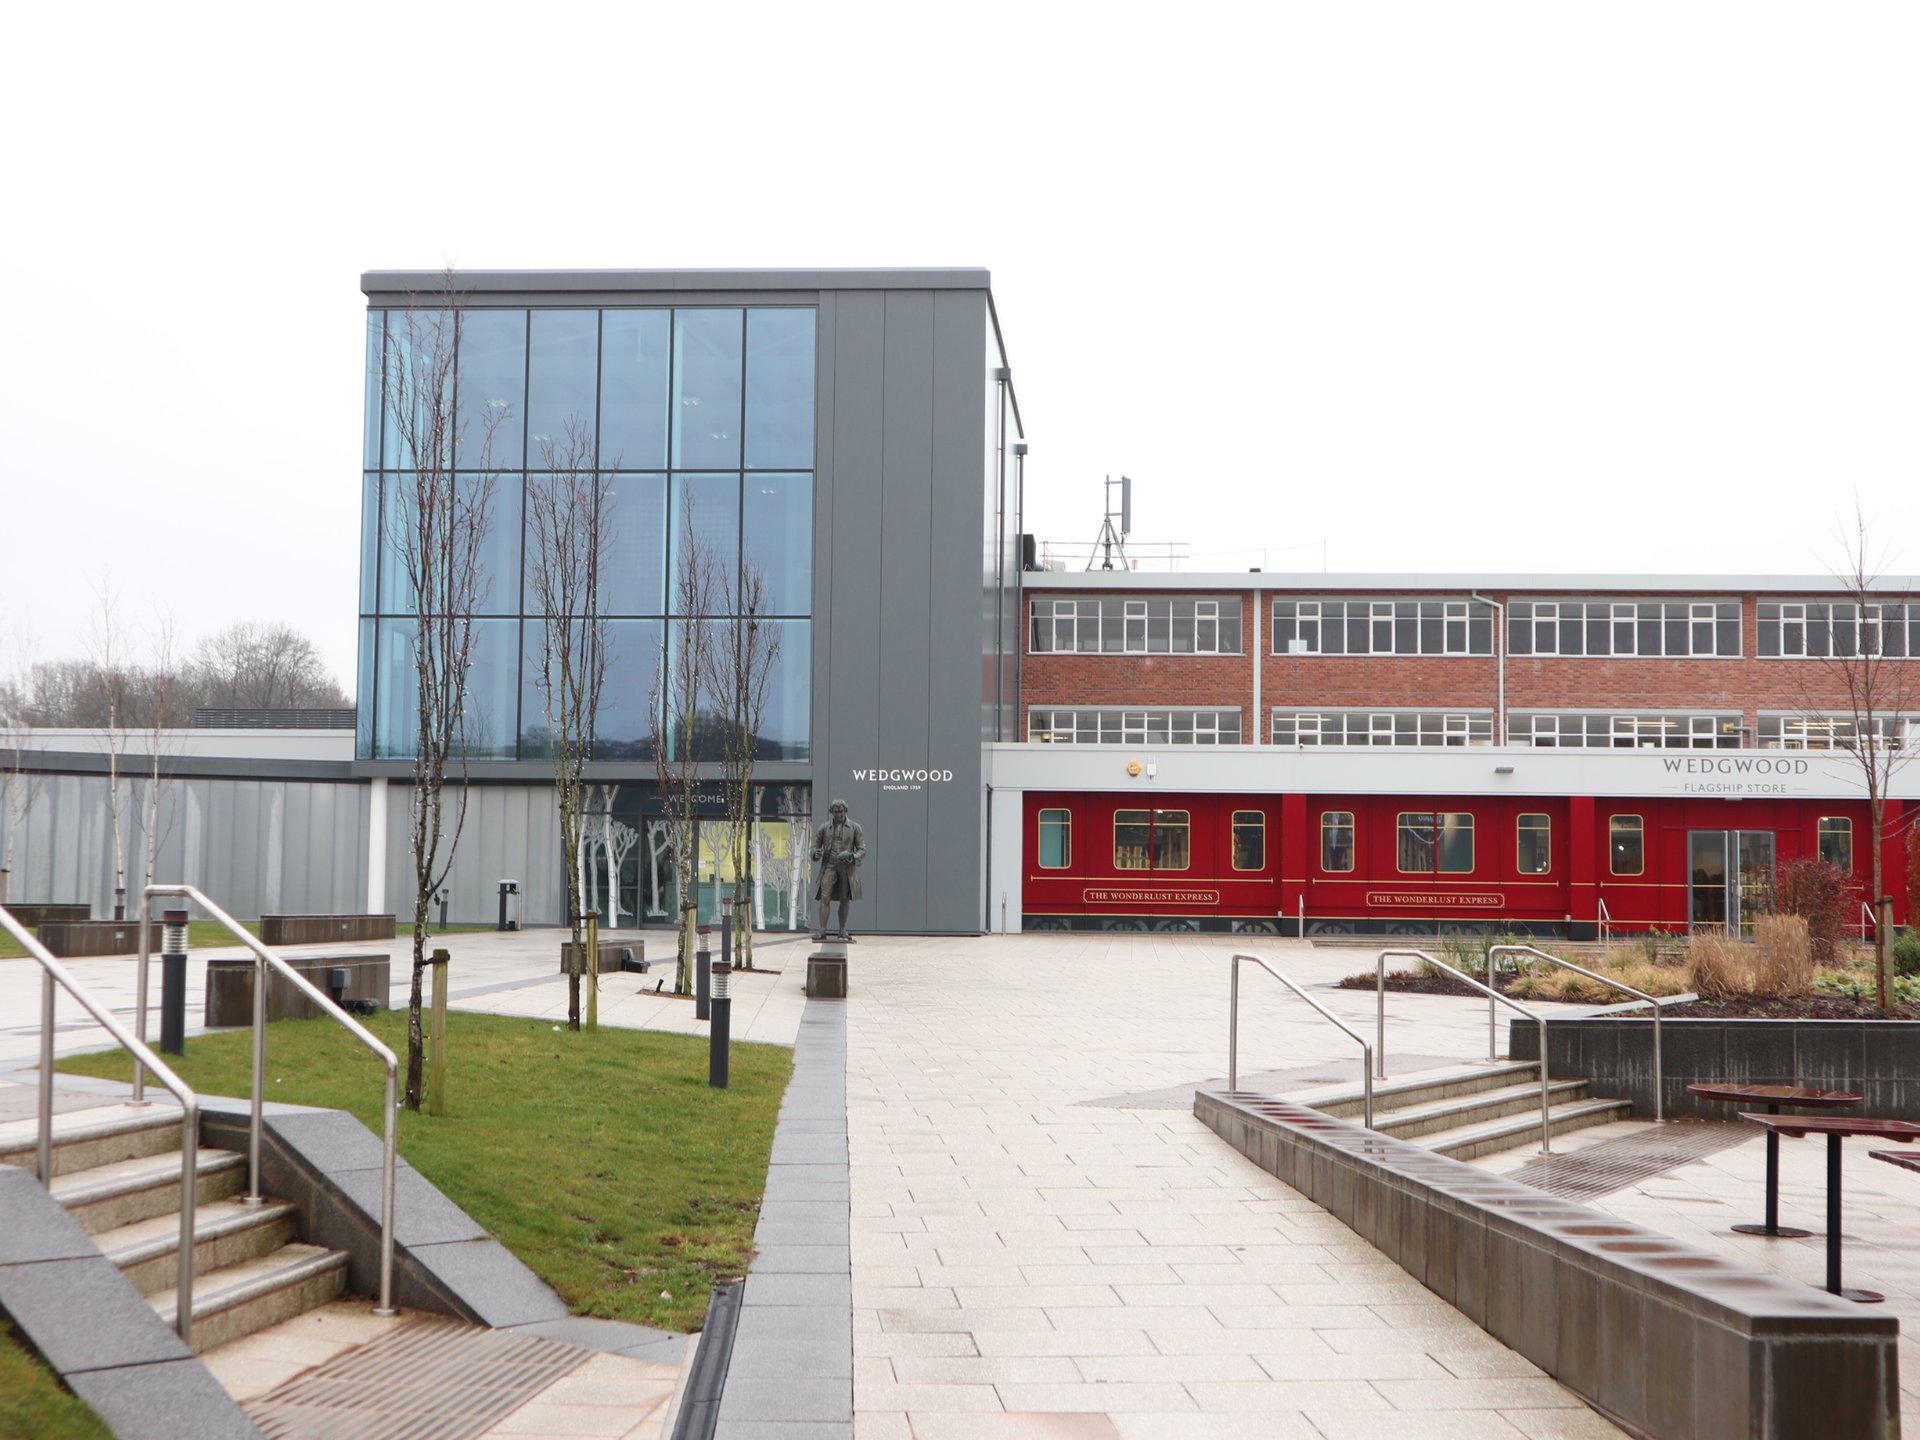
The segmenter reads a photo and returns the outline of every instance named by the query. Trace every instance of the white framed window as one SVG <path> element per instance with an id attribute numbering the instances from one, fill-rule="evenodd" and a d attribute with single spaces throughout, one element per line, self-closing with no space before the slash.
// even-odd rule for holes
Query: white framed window
<path id="1" fill-rule="evenodd" d="M 1029 712 L 1028 738 L 1031 743 L 1074 744 L 1187 745 L 1239 744 L 1243 740 L 1240 710 L 1218 709 L 1094 707 L 1080 708 L 1033 707 Z"/>
<path id="2" fill-rule="evenodd" d="M 1241 608 L 1238 601 L 1152 596 L 1083 598 L 1040 595 L 1032 597 L 1029 654 L 1241 654 Z"/>
<path id="3" fill-rule="evenodd" d="M 1322 599 L 1275 598 L 1272 609 L 1272 653 L 1330 655 L 1489 655 L 1493 654 L 1492 606 L 1482 601 L 1407 597 Z"/>
<path id="4" fill-rule="evenodd" d="M 1740 657 L 1740 601 L 1731 599 L 1697 600 L 1514 600 L 1509 607 L 1509 654 L 1543 656 Z"/>

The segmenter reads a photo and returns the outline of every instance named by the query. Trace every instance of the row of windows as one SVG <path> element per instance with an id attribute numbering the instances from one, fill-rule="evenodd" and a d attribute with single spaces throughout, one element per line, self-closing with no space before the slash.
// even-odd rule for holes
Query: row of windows
<path id="1" fill-rule="evenodd" d="M 1242 743 L 1242 719 L 1238 709 L 1158 709 L 1134 710 L 1107 708 L 1103 709 L 1034 709 L 1029 716 L 1029 739 L 1035 743 L 1216 745 Z"/>
<path id="2" fill-rule="evenodd" d="M 1312 746 L 1458 746 L 1490 744 L 1492 735 L 1491 713 L 1420 711 L 1354 711 L 1286 712 L 1275 710 L 1271 716 L 1273 744 L 1279 745 Z"/>
<path id="3" fill-rule="evenodd" d="M 1758 737 L 1761 748 L 1796 750 L 1858 749 L 1861 726 L 1855 718 L 1844 716 L 1762 716 L 1758 723 Z M 1881 715 L 1874 717 L 1873 731 L 1879 745 L 1889 749 L 1902 749 L 1910 717 Z"/>
<path id="4" fill-rule="evenodd" d="M 1677 748 L 1690 749 L 1739 748 L 1743 739 L 1743 724 L 1738 714 L 1705 714 L 1687 715 L 1584 713 L 1514 713 L 1509 716 L 1509 743 L 1544 748 Z"/>
<path id="5" fill-rule="evenodd" d="M 1739 658 L 1742 648 L 1739 600 L 1521 600 L 1508 605 L 1508 653 L 1515 656 L 1567 657 Z M 1493 652 L 1493 610 L 1485 601 L 1378 598 L 1374 599 L 1276 599 L 1273 603 L 1273 654 L 1490 656 Z M 1032 653 L 1240 653 L 1237 602 L 1040 598 L 1034 600 Z M 1870 655 L 1920 658 L 1920 604 L 1889 603 L 1861 606 L 1846 603 L 1761 601 L 1758 605 L 1757 654 L 1765 658 Z M 1231 641 L 1182 643 L 1176 618 L 1170 644 L 1165 622 L 1149 620 L 1149 606 L 1161 613 L 1169 606 L 1217 605 L 1232 613 Z"/>
<path id="6" fill-rule="evenodd" d="M 443 309 L 373 311 L 368 315 L 366 469 L 407 469 L 406 438 L 431 423 L 427 378 L 449 349 L 456 358 L 453 380 L 453 463 L 461 469 L 572 469 L 584 464 L 612 470 L 813 469 L 816 325 L 813 308 L 494 309 L 469 307 L 452 314 Z"/>
<path id="7" fill-rule="evenodd" d="M 1761 601 L 1757 608 L 1757 653 L 1763 657 L 1804 658 L 1849 657 L 1863 654 L 1893 658 L 1920 658 L 1920 604 L 1884 603 L 1862 607 L 1854 603 Z"/>
<path id="8" fill-rule="evenodd" d="M 1207 654 L 1236 654 L 1241 652 L 1241 607 L 1237 600 L 1144 597 L 1087 599 L 1036 597 L 1032 603 L 1030 653 Z"/>
<path id="9" fill-rule="evenodd" d="M 1656 601 L 1560 600 L 1556 601 L 1515 601 L 1509 606 L 1508 653 L 1519 656 L 1739 657 L 1741 653 L 1739 601 Z"/>
<path id="10" fill-rule="evenodd" d="M 1396 818 L 1396 867 L 1403 874 L 1470 874 L 1474 869 L 1475 816 L 1469 812 L 1399 812 Z M 1183 871 L 1191 868 L 1191 813 L 1183 809 L 1131 809 L 1115 811 L 1113 826 L 1113 867 L 1122 870 Z M 1515 871 L 1523 875 L 1548 875 L 1552 868 L 1551 816 L 1543 813 L 1521 813 L 1515 819 Z M 1320 863 L 1323 873 L 1352 873 L 1356 863 L 1356 823 L 1353 811 L 1329 811 L 1320 814 Z M 1609 872 L 1618 878 L 1643 875 L 1645 868 L 1644 819 L 1638 815 L 1609 816 Z M 1265 868 L 1265 813 L 1257 810 L 1235 810 L 1230 821 L 1232 870 L 1257 871 Z M 1072 864 L 1072 812 L 1061 807 L 1039 811 L 1039 868 L 1066 869 Z M 1850 873 L 1852 868 L 1852 820 L 1847 817 L 1820 817 L 1817 824 L 1819 858 Z"/>
<path id="11" fill-rule="evenodd" d="M 1408 599 L 1318 600 L 1275 600 L 1273 608 L 1273 654 L 1356 655 L 1491 655 L 1493 647 L 1492 607 L 1484 602 L 1462 600 Z"/>

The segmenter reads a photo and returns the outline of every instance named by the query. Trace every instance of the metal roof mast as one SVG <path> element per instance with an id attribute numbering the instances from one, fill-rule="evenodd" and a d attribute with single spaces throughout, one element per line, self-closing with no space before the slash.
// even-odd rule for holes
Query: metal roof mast
<path id="1" fill-rule="evenodd" d="M 1101 528 L 1093 549 L 1104 557 L 1099 568 L 1109 571 L 1115 569 L 1114 560 L 1117 550 L 1121 569 L 1129 569 L 1125 549 L 1125 540 L 1131 531 L 1131 479 L 1123 474 L 1117 481 L 1111 475 L 1104 478 L 1104 514 Z M 1120 492 L 1119 510 L 1113 507 L 1113 492 L 1116 484 Z M 1091 552 L 1086 570 L 1093 571 L 1095 554 Z"/>

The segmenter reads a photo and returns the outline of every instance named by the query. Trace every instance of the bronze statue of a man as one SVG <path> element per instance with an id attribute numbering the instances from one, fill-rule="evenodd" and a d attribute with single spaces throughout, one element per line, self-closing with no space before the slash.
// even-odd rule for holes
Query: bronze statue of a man
<path id="1" fill-rule="evenodd" d="M 823 862 L 817 889 L 819 904 L 819 927 L 816 937 L 823 939 L 830 933 L 827 928 L 831 902 L 839 901 L 839 935 L 844 938 L 848 936 L 848 913 L 851 900 L 862 897 L 859 867 L 866 853 L 862 828 L 850 820 L 846 802 L 835 798 L 830 805 L 830 820 L 818 828 L 812 850 L 812 859 Z"/>

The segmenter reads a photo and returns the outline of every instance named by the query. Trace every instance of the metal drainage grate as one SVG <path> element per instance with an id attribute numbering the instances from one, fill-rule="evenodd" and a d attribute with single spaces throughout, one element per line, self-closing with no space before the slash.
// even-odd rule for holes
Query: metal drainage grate
<path id="1" fill-rule="evenodd" d="M 587 1351 L 550 1341 L 446 1321 L 422 1321 L 409 1324 L 293 1379 L 261 1397 L 243 1403 L 244 1409 L 270 1440 L 303 1440 L 307 1437 L 353 1436 L 355 1440 L 473 1440 L 590 1357 Z"/>
<path id="2" fill-rule="evenodd" d="M 1535 1158 L 1507 1174 L 1507 1178 L 1568 1199 L 1588 1199 L 1609 1194 L 1745 1143 L 1757 1136 L 1750 1127 L 1714 1122 L 1676 1121 L 1642 1134 L 1596 1143 L 1568 1153 Z"/>

